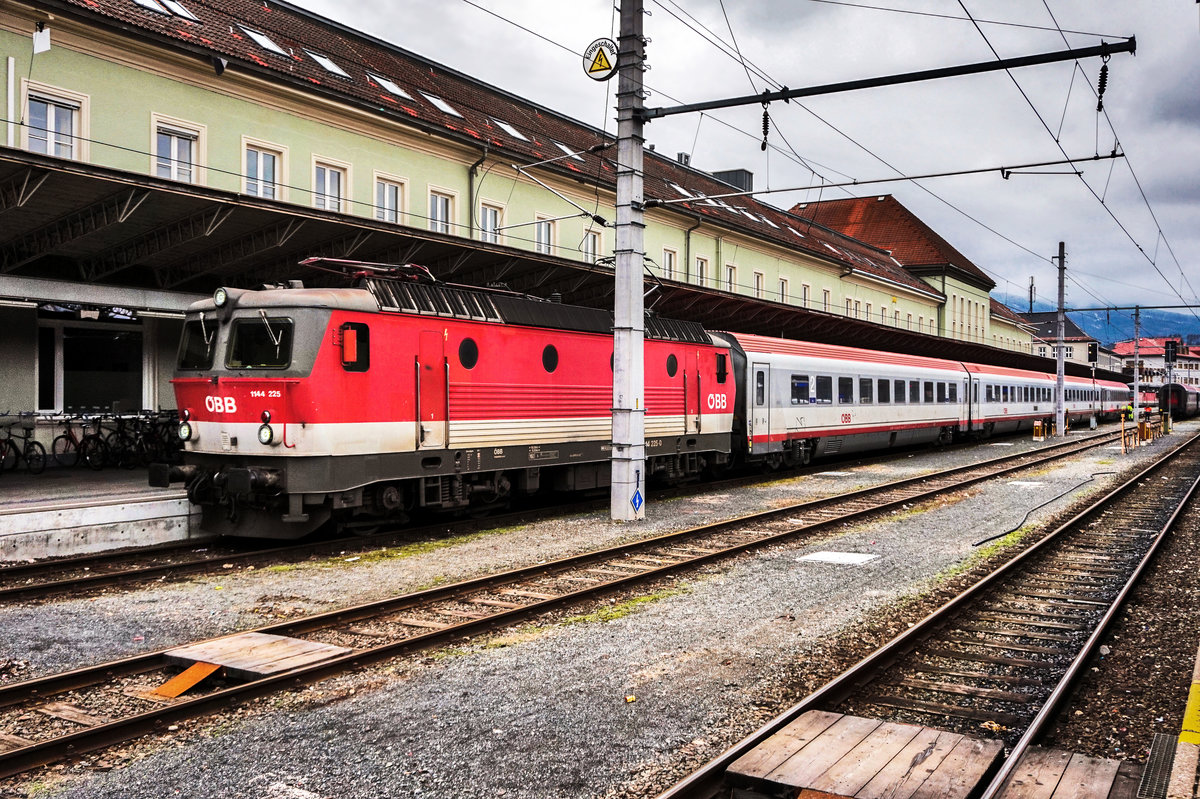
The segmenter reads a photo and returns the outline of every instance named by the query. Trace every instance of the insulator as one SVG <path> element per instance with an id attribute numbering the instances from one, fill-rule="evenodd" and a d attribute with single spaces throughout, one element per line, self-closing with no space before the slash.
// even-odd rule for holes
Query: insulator
<path id="1" fill-rule="evenodd" d="M 760 147 L 763 152 L 767 149 L 767 139 L 769 132 L 770 121 L 769 114 L 764 103 L 763 118 L 762 122 L 763 140 Z"/>
<path id="2" fill-rule="evenodd" d="M 1103 111 L 1103 97 L 1107 87 L 1108 77 L 1108 64 L 1104 63 L 1101 68 L 1098 81 L 1098 86 L 1097 90 L 1098 100 L 1097 112 Z"/>

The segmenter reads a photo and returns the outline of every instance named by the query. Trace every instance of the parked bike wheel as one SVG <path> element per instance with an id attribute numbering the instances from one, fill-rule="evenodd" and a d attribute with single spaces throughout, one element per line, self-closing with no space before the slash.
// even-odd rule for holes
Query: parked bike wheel
<path id="1" fill-rule="evenodd" d="M 67 435 L 63 434 L 56 437 L 52 443 L 51 452 L 55 461 L 59 466 L 68 467 L 74 467 L 79 461 L 79 448 L 75 441 Z"/>
<path id="2" fill-rule="evenodd" d="M 27 471 L 31 474 L 36 475 L 44 471 L 46 464 L 46 451 L 44 445 L 37 441 L 30 441 L 25 443 L 24 454 Z"/>
<path id="3" fill-rule="evenodd" d="M 89 435 L 84 438 L 80 445 L 80 458 L 90 469 L 98 471 L 104 467 L 108 459 L 107 447 L 97 435 Z"/>
<path id="4" fill-rule="evenodd" d="M 15 445 L 6 440 L 0 440 L 0 470 L 10 470 L 15 468 L 17 464 L 19 451 Z"/>

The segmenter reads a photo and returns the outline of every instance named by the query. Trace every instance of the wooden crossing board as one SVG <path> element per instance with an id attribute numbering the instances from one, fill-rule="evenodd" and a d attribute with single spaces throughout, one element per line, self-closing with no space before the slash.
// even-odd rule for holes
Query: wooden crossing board
<path id="1" fill-rule="evenodd" d="M 330 659 L 354 651 L 347 648 L 287 637 L 262 633 L 251 632 L 188 646 L 166 652 L 165 657 L 169 662 L 190 665 L 197 662 L 213 663 L 223 667 L 230 676 L 248 678 L 261 677 Z"/>
<path id="2" fill-rule="evenodd" d="M 726 770 L 726 783 L 740 799 L 756 799 L 772 797 L 883 799 L 951 799 L 970 796 L 999 767 L 1004 745 L 999 740 L 986 740 L 914 725 L 893 723 L 822 711 L 809 711 L 735 762 Z"/>
<path id="3" fill-rule="evenodd" d="M 998 795 L 998 799 L 1135 799 L 1142 768 L 1134 763 L 1092 757 L 1067 751 L 1032 746 L 1021 759 Z"/>

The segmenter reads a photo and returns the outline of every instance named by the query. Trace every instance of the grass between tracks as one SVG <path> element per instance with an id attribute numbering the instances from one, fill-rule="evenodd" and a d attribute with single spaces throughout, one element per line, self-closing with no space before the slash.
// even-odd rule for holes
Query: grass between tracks
<path id="1" fill-rule="evenodd" d="M 528 529 L 525 525 L 493 529 L 450 537 L 416 542 L 394 547 L 386 547 L 350 555 L 338 555 L 316 560 L 290 564 L 277 564 L 265 567 L 261 571 L 274 572 L 287 572 L 310 568 L 325 569 L 351 566 L 370 563 L 398 560 L 432 553 L 439 550 L 460 545 L 484 538 L 501 535 L 506 535 Z"/>

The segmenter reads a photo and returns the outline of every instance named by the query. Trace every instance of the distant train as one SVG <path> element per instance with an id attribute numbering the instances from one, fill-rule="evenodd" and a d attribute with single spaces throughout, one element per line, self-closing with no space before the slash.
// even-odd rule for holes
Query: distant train
<path id="1" fill-rule="evenodd" d="M 223 288 L 188 309 L 174 380 L 185 464 L 152 466 L 152 485 L 184 481 L 191 501 L 203 507 L 203 528 L 224 534 L 284 538 L 302 537 L 330 519 L 351 528 L 426 510 L 475 510 L 504 504 L 515 495 L 604 488 L 610 480 L 613 337 L 611 313 L 502 292 L 435 282 L 422 267 L 359 272 L 354 288 L 237 290 Z M 768 469 L 803 464 L 816 457 L 1027 429 L 1054 416 L 1054 376 L 1035 372 L 725 332 L 647 315 L 644 333 L 646 478 L 667 483 L 719 472 L 733 464 L 759 464 Z M 1117 415 L 1133 395 L 1123 383 L 1066 378 L 1065 401 L 1071 419 Z"/>
<path id="2" fill-rule="evenodd" d="M 1158 405 L 1162 412 L 1170 414 L 1172 419 L 1179 420 L 1190 418 L 1200 414 L 1200 387 L 1176 383 L 1170 383 L 1162 386 L 1158 393 Z"/>

